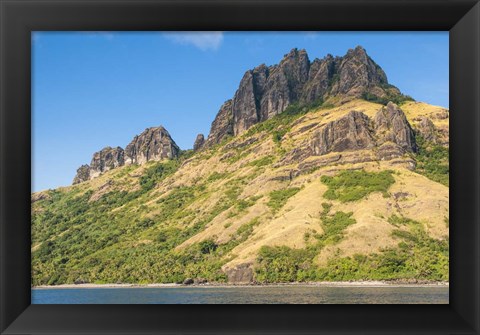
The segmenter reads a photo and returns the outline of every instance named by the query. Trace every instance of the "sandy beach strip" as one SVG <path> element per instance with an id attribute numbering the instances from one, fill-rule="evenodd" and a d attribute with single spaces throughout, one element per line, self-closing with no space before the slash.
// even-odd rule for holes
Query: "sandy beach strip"
<path id="1" fill-rule="evenodd" d="M 286 283 L 264 284 L 238 284 L 216 283 L 196 284 L 184 285 L 186 284 L 166 283 L 138 284 L 92 284 L 94 283 L 76 284 L 47 285 L 35 286 L 31 289 L 84 289 L 107 288 L 226 288 L 249 287 L 253 288 L 257 287 L 286 287 L 290 286 L 301 287 L 449 287 L 449 282 L 417 283 L 403 283 L 395 282 L 373 281 L 350 281 L 348 282 L 300 282 Z"/>

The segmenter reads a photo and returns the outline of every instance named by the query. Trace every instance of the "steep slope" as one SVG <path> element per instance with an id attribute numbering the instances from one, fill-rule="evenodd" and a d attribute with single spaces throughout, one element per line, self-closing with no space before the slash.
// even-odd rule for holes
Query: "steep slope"
<path id="1" fill-rule="evenodd" d="M 352 97 L 342 104 L 317 106 L 292 104 L 281 113 L 251 125 L 241 133 L 235 133 L 228 114 L 217 115 L 214 132 L 225 128 L 205 141 L 212 143 L 195 152 L 180 152 L 177 157 L 167 155 L 166 159 L 122 166 L 104 171 L 95 178 L 67 187 L 32 194 L 32 273 L 34 285 L 80 282 L 114 283 L 119 282 L 181 282 L 187 278 L 235 282 L 271 282 L 378 279 L 423 280 L 448 280 L 448 110 L 418 102 L 385 105 Z M 292 67 L 295 81 L 307 87 L 306 66 Z M 267 79 L 264 68 L 254 73 L 259 87 Z M 290 93 L 301 97 L 305 89 Z M 383 82 L 384 76 L 378 74 L 377 82 Z M 297 51 L 292 57 L 305 58 Z M 338 83 L 338 90 L 346 89 Z"/>

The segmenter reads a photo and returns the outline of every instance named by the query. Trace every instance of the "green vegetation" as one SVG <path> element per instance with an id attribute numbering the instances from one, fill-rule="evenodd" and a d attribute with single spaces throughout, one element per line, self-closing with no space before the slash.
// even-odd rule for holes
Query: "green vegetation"
<path id="1" fill-rule="evenodd" d="M 309 249 L 293 249 L 286 246 L 271 247 L 267 246 L 262 246 L 258 254 L 257 261 L 258 265 L 255 269 L 255 278 L 257 282 L 266 283 L 288 282 L 312 280 L 315 278 L 315 268 L 312 263 L 313 254 Z"/>
<path id="2" fill-rule="evenodd" d="M 244 224 L 238 228 L 235 234 L 234 234 L 229 242 L 222 247 L 226 248 L 224 249 L 229 251 L 238 245 L 246 241 L 248 238 L 253 232 L 254 227 L 258 225 L 260 221 L 259 222 L 259 218 L 255 218 L 250 221 L 249 222 Z"/>
<path id="3" fill-rule="evenodd" d="M 429 237 L 421 223 L 407 218 L 391 217 L 389 221 L 404 224 L 406 228 L 394 230 L 392 235 L 400 241 L 397 248 L 386 248 L 379 253 L 368 256 L 364 255 L 356 255 L 349 257 L 333 259 L 328 262 L 327 266 L 318 272 L 318 280 L 404 280 L 409 279 L 424 280 L 449 281 L 449 239 L 437 240 Z"/>
<path id="4" fill-rule="evenodd" d="M 148 167 L 139 179 L 140 189 L 130 192 L 119 190 L 113 181 L 111 190 L 95 201 L 91 200 L 93 192 L 81 193 L 76 186 L 66 191 L 51 191 L 48 198 L 38 201 L 32 214 L 32 260 L 33 268 L 32 285 L 84 282 L 97 283 L 162 283 L 181 282 L 187 278 L 201 278 L 211 281 L 221 282 L 227 280 L 221 268 L 228 260 L 226 254 L 237 245 L 245 241 L 259 222 L 257 218 L 240 227 L 228 243 L 219 245 L 213 237 L 188 246 L 178 247 L 190 238 L 205 229 L 206 225 L 223 212 L 230 209 L 237 214 L 254 205 L 261 196 L 239 198 L 244 187 L 256 174 L 249 175 L 230 181 L 225 189 L 208 210 L 192 209 L 191 205 L 196 201 L 208 199 L 216 191 L 210 183 L 229 177 L 228 173 L 213 173 L 202 183 L 198 181 L 192 185 L 174 187 L 159 195 L 155 185 L 173 176 L 175 168 L 180 162 L 157 162 Z"/>
<path id="5" fill-rule="evenodd" d="M 244 148 L 240 149 L 237 149 L 234 155 L 226 159 L 226 162 L 231 163 L 229 164 L 237 162 L 244 158 L 250 154 L 250 152 L 247 147 Z"/>
<path id="6" fill-rule="evenodd" d="M 293 122 L 310 111 L 317 109 L 325 109 L 332 108 L 333 105 L 324 103 L 322 99 L 319 99 L 310 104 L 305 104 L 295 103 L 290 105 L 281 113 L 263 122 L 257 124 L 253 126 L 245 132 L 244 137 L 249 137 L 255 134 L 262 132 L 272 133 L 274 142 L 279 143 L 283 137 L 290 129 Z"/>
<path id="7" fill-rule="evenodd" d="M 265 246 L 260 249 L 257 260 L 258 264 L 255 270 L 256 281 L 269 283 L 280 282 L 307 281 L 338 281 L 361 280 L 424 280 L 449 281 L 449 239 L 437 240 L 428 236 L 421 223 L 407 218 L 392 217 L 389 221 L 405 225 L 403 229 L 394 230 L 393 236 L 400 240 L 398 247 L 385 249 L 370 255 L 362 255 L 356 254 L 351 257 L 335 258 L 330 259 L 326 266 L 320 267 L 314 263 L 314 259 L 328 240 L 337 240 L 346 227 L 354 223 L 350 213 L 337 212 L 332 216 L 327 215 L 331 208 L 331 204 L 324 204 L 322 218 L 325 234 L 319 236 L 319 242 L 315 245 L 302 249 L 293 249 L 285 246 L 277 247 L 269 247 Z"/>
<path id="8" fill-rule="evenodd" d="M 324 233 L 320 235 L 315 233 L 316 242 L 304 249 L 293 249 L 286 246 L 280 246 L 276 247 L 264 246 L 260 249 L 257 259 L 257 265 L 255 269 L 255 277 L 258 282 L 270 283 L 279 282 L 310 281 L 317 280 L 319 269 L 314 263 L 314 259 L 326 245 L 338 243 L 343 237 L 343 230 L 356 222 L 352 217 L 352 213 L 346 213 L 339 211 L 329 216 L 332 205 L 327 203 L 322 203 L 323 210 L 321 214 L 321 223 Z M 310 232 L 304 236 L 307 241 L 310 237 Z"/>
<path id="9" fill-rule="evenodd" d="M 352 218 L 353 213 L 351 212 L 347 213 L 339 211 L 334 213 L 333 215 L 329 215 L 332 205 L 328 203 L 322 203 L 323 210 L 320 216 L 322 223 L 322 227 L 324 232 L 322 235 L 316 236 L 321 246 L 338 243 L 343 237 L 343 232 L 347 227 L 356 223 L 355 219 Z"/>
<path id="10" fill-rule="evenodd" d="M 292 187 L 270 192 L 264 202 L 272 211 L 262 212 L 263 206 L 252 208 L 262 196 L 244 197 L 259 185 L 245 189 L 248 184 L 272 165 L 286 147 L 283 142 L 295 121 L 313 109 L 332 108 L 321 102 L 307 106 L 291 105 L 282 113 L 249 129 L 243 137 L 265 131 L 258 139 L 276 142 L 275 153 L 238 164 L 241 173 L 227 169 L 217 172 L 201 166 L 201 160 L 217 155 L 224 158 L 220 164 L 236 162 L 250 154 L 256 142 L 245 141 L 243 146 L 236 142 L 224 147 L 233 138 L 228 138 L 214 148 L 196 153 L 190 150 L 182 151 L 178 160 L 151 162 L 140 168 L 136 165 L 125 166 L 112 173 L 112 178 L 102 186 L 95 182 L 94 190 L 84 190 L 88 183 L 63 189 L 49 191 L 47 196 L 32 205 L 32 285 L 84 282 L 99 283 L 160 283 L 181 282 L 187 278 L 201 278 L 218 282 L 227 281 L 221 267 L 234 257 L 231 250 L 251 238 L 260 223 L 275 216 L 301 188 Z M 356 223 L 352 212 L 336 211 L 331 203 L 323 203 L 319 221 L 323 233 L 317 233 L 312 224 L 304 236 L 305 248 L 295 249 L 284 246 L 263 246 L 259 251 L 255 268 L 256 281 L 271 283 L 277 282 L 339 280 L 394 280 L 399 279 L 448 280 L 448 237 L 441 240 L 431 238 L 425 230 L 424 224 L 403 216 L 393 215 L 387 218 L 393 229 L 392 236 L 399 244 L 376 253 L 343 257 L 339 253 L 325 265 L 318 266 L 317 258 L 326 247 L 335 253 L 335 246 L 345 238 L 348 228 Z M 320 180 L 328 187 L 323 197 L 335 203 L 357 201 L 377 191 L 387 197 L 390 188 L 395 182 L 394 171 L 371 172 L 348 170 L 331 177 L 323 176 Z M 417 172 L 448 186 L 448 149 L 425 141 L 417 135 L 419 150 L 417 156 Z M 227 243 L 213 235 L 190 245 L 185 242 L 206 228 L 221 213 L 226 220 L 218 224 L 233 234 Z M 187 178 L 177 178 L 175 174 L 185 160 L 194 156 L 194 165 L 199 163 L 199 175 L 182 184 Z M 259 216 L 240 226 L 237 220 L 241 215 L 251 215 L 257 211 Z M 263 228 L 262 233 L 254 236 L 262 243 Z M 445 226 L 450 224 L 445 216 Z"/>
<path id="11" fill-rule="evenodd" d="M 277 144 L 278 145 L 280 144 L 282 140 L 286 133 L 287 133 L 288 129 L 282 129 L 278 130 L 274 130 L 272 134 L 272 138 L 273 142 Z"/>
<path id="12" fill-rule="evenodd" d="M 77 186 L 63 191 L 50 191 L 48 197 L 35 203 L 32 213 L 32 285 L 48 284 L 53 285 L 80 282 L 103 283 L 154 283 L 181 282 L 187 278 L 203 278 L 209 281 L 225 281 L 226 277 L 220 268 L 229 260 L 225 257 L 235 246 L 245 241 L 259 222 L 255 219 L 241 226 L 227 244 L 218 245 L 213 237 L 182 248 L 176 248 L 201 231 L 217 216 L 230 208 L 238 214 L 255 204 L 261 195 L 238 199 L 244 187 L 256 174 L 232 180 L 220 199 L 207 211 L 192 210 L 190 206 L 196 200 L 208 198 L 211 194 L 210 182 L 228 177 L 227 173 L 212 173 L 203 184 L 199 183 L 188 186 L 175 187 L 163 194 L 158 194 L 155 185 L 173 175 L 178 162 L 159 162 L 150 165 L 138 179 L 141 187 L 131 192 L 121 190 L 121 184 L 110 183 L 111 190 L 92 202 L 93 191 L 82 193 Z M 130 172 L 136 167 L 126 167 Z"/>
<path id="13" fill-rule="evenodd" d="M 178 160 L 182 162 L 193 157 L 196 153 L 193 149 L 190 149 L 186 150 L 180 150 L 178 158 Z"/>
<path id="14" fill-rule="evenodd" d="M 416 168 L 416 172 L 423 175 L 432 180 L 440 183 L 448 187 L 449 185 L 449 149 L 437 144 L 429 143 L 421 136 L 417 134 L 416 139 L 418 150 L 416 157 L 417 164 Z"/>
<path id="15" fill-rule="evenodd" d="M 254 205 L 258 199 L 259 199 L 263 196 L 254 196 L 244 199 L 238 199 L 236 203 L 235 202 L 235 207 L 240 211 L 242 211 Z"/>
<path id="16" fill-rule="evenodd" d="M 191 204 L 197 195 L 205 190 L 205 187 L 203 186 L 182 187 L 176 188 L 169 193 L 165 196 L 159 199 L 156 203 L 160 205 L 160 210 L 156 217 L 160 222 L 167 220 L 175 219 L 179 219 L 184 217 L 188 215 L 188 211 L 181 210 L 186 208 L 190 204 Z"/>
<path id="17" fill-rule="evenodd" d="M 373 172 L 367 172 L 363 170 L 358 171 L 352 170 L 346 170 L 333 177 L 325 176 L 321 176 L 321 181 L 328 186 L 328 190 L 325 192 L 324 197 L 330 200 L 338 200 L 342 202 L 347 202 L 359 200 L 374 192 L 382 192 L 385 197 L 388 197 L 388 188 L 396 182 L 392 174 L 393 172 L 389 170 L 383 171 L 377 173 Z"/>
<path id="18" fill-rule="evenodd" d="M 273 163 L 275 159 L 275 157 L 273 156 L 265 156 L 261 158 L 260 158 L 249 163 L 248 165 L 257 167 L 261 167 L 269 165 Z"/>
<path id="19" fill-rule="evenodd" d="M 225 179 L 229 174 L 228 172 L 220 173 L 215 171 L 207 178 L 207 182 L 213 182 L 219 180 Z"/>
<path id="20" fill-rule="evenodd" d="M 371 93 L 365 91 L 364 93 L 363 91 L 361 98 L 367 101 L 378 103 L 383 105 L 387 105 L 390 101 L 398 105 L 400 105 L 408 101 L 415 101 L 413 98 L 407 95 L 399 94 L 390 94 L 385 97 L 380 97 Z"/>
<path id="21" fill-rule="evenodd" d="M 396 227 L 405 226 L 414 222 L 413 220 L 406 218 L 402 216 L 398 216 L 394 214 L 388 218 L 388 222 Z"/>
<path id="22" fill-rule="evenodd" d="M 49 198 L 38 201 L 32 214 L 32 246 L 35 246 L 32 256 L 32 285 L 72 283 L 76 282 L 117 283 L 179 282 L 187 278 L 204 278 L 210 281 L 222 281 L 227 280 L 221 270 L 225 249 L 211 241 L 198 243 L 182 249 L 174 249 L 194 235 L 204 229 L 205 225 L 236 202 L 240 191 L 239 185 L 242 181 L 234 182 L 224 197 L 211 210 L 200 213 L 187 209 L 194 200 L 209 196 L 207 187 L 203 184 L 173 188 L 153 203 L 151 201 L 154 185 L 174 172 L 174 162 L 166 163 L 160 162 L 149 167 L 140 179 L 141 189 L 131 192 L 114 190 L 103 195 L 96 201 L 90 201 L 93 191 L 82 193 L 75 187 L 67 191 L 50 191 Z M 253 200 L 248 198 L 247 205 Z M 240 203 L 241 208 L 246 204 Z"/>
<path id="23" fill-rule="evenodd" d="M 267 204 L 271 209 L 272 207 L 273 212 L 276 212 L 282 208 L 288 200 L 291 197 L 300 191 L 300 188 L 295 187 L 293 188 L 283 189 L 275 191 L 272 191 L 269 196 L 270 196 L 270 199 Z"/>

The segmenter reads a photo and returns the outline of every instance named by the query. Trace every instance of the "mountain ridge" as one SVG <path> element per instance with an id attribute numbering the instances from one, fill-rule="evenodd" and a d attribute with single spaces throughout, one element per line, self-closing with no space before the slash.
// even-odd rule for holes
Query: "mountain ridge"
<path id="1" fill-rule="evenodd" d="M 163 127 L 149 128 L 133 139 L 126 149 L 108 147 L 95 154 L 91 165 L 79 167 L 79 175 L 88 175 L 88 179 L 67 187 L 32 194 L 32 285 L 84 282 L 99 283 L 183 283 L 198 282 L 263 283 L 356 280 L 448 281 L 448 164 L 449 110 L 408 99 L 399 92 L 397 104 L 388 99 L 389 85 L 383 98 L 370 98 L 377 86 L 365 94 L 363 78 L 353 79 L 349 70 L 343 75 L 354 83 L 342 85 L 340 80 L 329 88 L 335 95 L 324 94 L 320 103 L 303 103 L 301 97 L 307 92 L 321 92 L 312 83 L 322 84 L 322 80 L 310 81 L 312 67 L 325 68 L 336 59 L 332 56 L 325 57 L 325 61 L 307 65 L 308 56 L 297 49 L 281 64 L 298 75 L 291 80 L 302 84 L 288 92 L 298 100 L 290 100 L 282 111 L 263 114 L 261 105 L 272 97 L 268 87 L 278 87 L 283 81 L 267 83 L 275 69 L 262 65 L 244 77 L 246 83 L 240 85 L 235 108 L 235 97 L 224 104 L 212 123 L 212 130 L 207 138 L 197 135 L 194 150 L 181 151 Z M 254 81 L 264 88 L 258 100 L 243 99 L 249 95 Z M 372 66 L 363 50 L 349 50 L 347 62 L 358 57 Z M 249 124 L 251 115 L 270 115 L 267 119 Z M 376 68 L 377 82 L 386 83 L 386 77 Z M 235 123 L 244 112 L 246 117 L 235 127 Z M 248 101 L 240 108 L 238 101 Z M 234 110 L 241 111 L 236 120 Z M 274 106 L 285 106 L 285 101 Z"/>
<path id="2" fill-rule="evenodd" d="M 220 109 L 215 120 L 212 124 L 209 136 L 205 142 L 205 147 L 218 143 L 226 136 L 235 136 L 250 128 L 254 124 L 267 120 L 276 115 L 283 112 L 287 107 L 295 103 L 306 105 L 327 102 L 345 102 L 356 98 L 367 97 L 371 99 L 413 100 L 409 97 L 405 96 L 394 86 L 389 84 L 385 73 L 367 54 L 363 47 L 358 46 L 354 49 L 349 49 L 346 55 L 342 57 L 334 57 L 329 54 L 321 60 L 317 58 L 311 63 L 306 50 L 293 48 L 277 65 L 267 66 L 263 63 L 251 70 L 246 71 L 233 98 L 225 102 Z"/>
<path id="3" fill-rule="evenodd" d="M 112 148 L 108 146 L 93 154 L 90 165 L 83 165 L 79 168 L 73 180 L 73 184 L 77 184 L 97 177 L 101 174 L 113 168 L 131 164 L 143 164 L 151 160 L 156 161 L 164 159 L 172 159 L 178 157 L 180 149 L 173 140 L 167 130 L 162 126 L 146 128 L 140 135 L 136 135 L 128 145 L 124 149 L 120 147 Z"/>
<path id="4" fill-rule="evenodd" d="M 328 55 L 321 59 L 317 58 L 311 62 L 305 50 L 295 48 L 285 55 L 279 64 L 269 66 L 262 64 L 250 70 L 246 71 L 233 98 L 223 104 L 212 123 L 210 132 L 206 140 L 203 134 L 198 134 L 194 144 L 194 151 L 210 147 L 231 136 L 237 136 L 256 124 L 267 120 L 283 112 L 290 106 L 297 104 L 304 106 L 314 106 L 335 100 L 336 104 L 343 103 L 356 98 L 411 100 L 411 98 L 403 95 L 395 86 L 389 84 L 385 72 L 367 54 L 363 47 L 358 46 L 354 49 L 349 49 L 344 57 Z M 147 134 L 149 127 L 140 135 L 135 137 L 125 149 L 118 147 L 113 151 L 107 147 L 96 153 L 90 165 L 82 165 L 74 178 L 74 184 L 93 178 L 111 168 L 133 163 L 144 163 L 152 159 L 174 158 L 178 156 L 179 149 L 165 128 L 160 125 L 157 136 L 159 142 L 165 133 L 168 154 L 150 157 L 148 145 L 141 151 L 134 143 L 139 137 L 141 142 L 152 134 Z M 112 160 L 111 155 L 118 157 Z"/>

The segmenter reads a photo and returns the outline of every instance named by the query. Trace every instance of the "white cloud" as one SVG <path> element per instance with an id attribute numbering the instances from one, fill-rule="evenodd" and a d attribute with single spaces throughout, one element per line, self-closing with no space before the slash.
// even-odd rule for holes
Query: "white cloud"
<path id="1" fill-rule="evenodd" d="M 318 34 L 317 32 L 311 31 L 306 31 L 308 32 L 303 32 L 304 36 L 305 39 L 308 40 L 315 40 L 317 38 Z"/>
<path id="2" fill-rule="evenodd" d="M 192 45 L 198 48 L 203 51 L 212 50 L 217 50 L 220 46 L 223 40 L 223 32 L 167 32 L 169 33 L 164 33 L 165 37 L 175 43 L 182 45 Z"/>
<path id="3" fill-rule="evenodd" d="M 107 39 L 105 40 L 110 40 L 114 39 L 115 35 L 115 33 L 110 31 L 82 31 L 79 33 L 87 35 L 92 38 L 97 37 L 101 37 Z"/>

